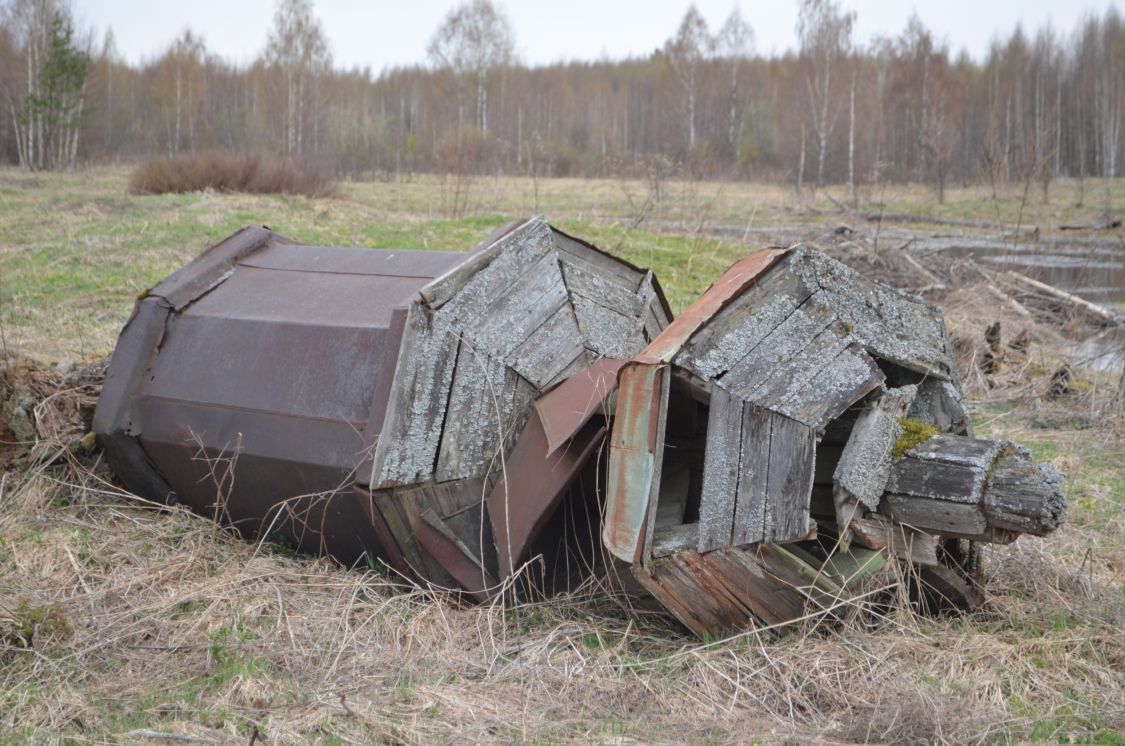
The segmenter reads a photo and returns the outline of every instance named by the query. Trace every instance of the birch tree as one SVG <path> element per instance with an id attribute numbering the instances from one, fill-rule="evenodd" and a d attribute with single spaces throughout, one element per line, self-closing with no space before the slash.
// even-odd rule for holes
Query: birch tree
<path id="1" fill-rule="evenodd" d="M 741 138 L 738 130 L 742 111 L 740 70 L 753 53 L 753 30 L 743 17 L 737 5 L 726 20 L 716 36 L 717 55 L 722 58 L 729 71 L 727 90 L 727 144 L 732 156 L 737 157 L 739 143 Z"/>
<path id="2" fill-rule="evenodd" d="M 317 77 L 329 71 L 331 64 L 331 56 L 327 40 L 319 20 L 313 16 L 310 0 L 279 0 L 275 13 L 266 49 L 266 57 L 269 64 L 281 70 L 285 78 L 286 94 L 286 151 L 294 154 L 303 152 L 305 147 L 305 128 L 309 101 L 317 102 L 315 84 Z"/>
<path id="3" fill-rule="evenodd" d="M 488 92 L 490 79 L 494 72 L 510 65 L 515 61 L 515 37 L 506 14 L 489 0 L 470 0 L 450 11 L 431 38 L 427 50 L 431 60 L 437 68 L 450 70 L 462 85 L 475 92 L 475 126 L 484 133 L 488 133 Z M 463 99 L 459 94 L 459 118 L 463 118 Z"/>
<path id="4" fill-rule="evenodd" d="M 717 41 L 711 36 L 707 23 L 693 3 L 686 12 L 675 34 L 664 45 L 664 54 L 681 88 L 684 99 L 685 128 L 689 149 L 696 144 L 697 134 L 697 111 L 702 75 L 702 65 L 714 55 Z"/>
<path id="5" fill-rule="evenodd" d="M 814 132 L 817 142 L 817 185 L 822 187 L 830 137 L 837 117 L 837 111 L 833 104 L 833 72 L 851 52 L 855 13 L 842 11 L 836 0 L 801 0 L 797 25 L 801 56 L 806 66 L 806 83 Z"/>

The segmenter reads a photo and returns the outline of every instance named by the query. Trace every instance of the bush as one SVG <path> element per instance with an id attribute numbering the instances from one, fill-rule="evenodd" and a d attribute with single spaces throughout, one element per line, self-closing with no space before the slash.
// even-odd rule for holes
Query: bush
<path id="1" fill-rule="evenodd" d="M 212 189 L 217 191 L 268 194 L 306 195 L 312 197 L 333 196 L 338 184 L 327 172 L 302 159 L 255 154 L 234 154 L 218 151 L 205 151 L 182 157 L 153 159 L 141 163 L 130 176 L 129 191 L 134 194 L 152 194 L 179 193 Z"/>

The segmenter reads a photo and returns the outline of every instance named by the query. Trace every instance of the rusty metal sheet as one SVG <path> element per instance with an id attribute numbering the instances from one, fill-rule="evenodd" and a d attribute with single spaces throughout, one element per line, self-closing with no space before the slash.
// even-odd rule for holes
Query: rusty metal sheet
<path id="1" fill-rule="evenodd" d="M 369 453 L 381 427 L 403 331 L 403 309 L 434 276 L 465 260 L 466 254 L 304 247 L 262 229 L 247 229 L 227 239 L 154 288 L 152 295 L 139 303 L 134 322 L 127 328 L 109 366 L 110 391 L 99 402 L 95 427 L 115 471 L 130 488 L 154 500 L 166 500 L 168 493 L 205 515 L 220 513 L 250 536 L 268 529 L 309 551 L 326 551 L 348 564 L 365 554 L 382 555 L 383 544 L 352 489 L 356 467 Z M 223 480 L 225 464 L 234 457 L 236 478 Z"/>
<path id="2" fill-rule="evenodd" d="M 130 491 L 159 502 L 165 502 L 173 492 L 136 439 L 134 427 L 136 398 L 144 382 L 145 373 L 162 342 L 170 310 L 164 299 L 150 296 L 138 301 L 120 336 L 103 384 L 92 425 L 98 441 L 119 478 Z"/>
<path id="3" fill-rule="evenodd" d="M 669 383 L 668 368 L 664 366 L 629 363 L 620 370 L 617 408 L 610 444 L 605 521 L 603 529 L 603 543 L 613 555 L 627 562 L 637 563 L 642 562 L 648 517 L 652 496 L 658 488 L 663 449 L 663 436 L 660 425 L 667 403 Z"/>
<path id="4" fill-rule="evenodd" d="M 501 575 L 506 577 L 513 573 L 523 560 L 528 547 L 537 537 L 567 490 L 605 438 L 606 428 L 592 423 L 585 424 L 569 439 L 563 449 L 552 449 L 537 409 L 532 414 L 507 460 L 505 472 L 493 487 L 487 498 L 488 512 L 495 540 Z"/>
<path id="5" fill-rule="evenodd" d="M 421 515 L 421 519 L 413 527 L 421 547 L 448 572 L 465 591 L 474 599 L 482 602 L 490 599 L 499 589 L 498 585 L 467 547 L 458 539 L 432 510 L 427 510 Z"/>
<path id="6" fill-rule="evenodd" d="M 535 402 L 534 406 L 546 435 L 547 445 L 546 455 L 551 455 L 564 443 L 570 440 L 603 406 L 606 400 L 617 387 L 617 374 L 626 361 L 603 358 L 568 378 Z"/>
<path id="7" fill-rule="evenodd" d="M 770 268 L 789 252 L 789 248 L 770 248 L 753 252 L 733 266 L 680 316 L 671 322 L 634 360 L 638 362 L 656 364 L 669 362 L 690 338 L 696 332 L 728 304 L 740 295 Z"/>

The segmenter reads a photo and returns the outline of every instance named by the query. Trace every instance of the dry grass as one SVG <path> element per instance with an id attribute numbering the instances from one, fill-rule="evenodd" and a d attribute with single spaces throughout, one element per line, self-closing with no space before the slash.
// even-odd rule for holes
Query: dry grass
<path id="1" fill-rule="evenodd" d="M 336 194 L 337 184 L 328 172 L 303 159 L 259 154 L 235 154 L 218 151 L 205 151 L 182 157 L 152 159 L 142 163 L 134 169 L 129 178 L 129 193 L 140 195 L 195 192 L 209 189 L 220 192 L 237 192 L 259 194 L 303 195 L 310 197 L 327 197 Z"/>
<path id="2" fill-rule="evenodd" d="M 235 538 L 202 517 L 145 502 L 114 487 L 97 454 L 82 455 L 70 412 L 89 403 L 75 376 L 31 370 L 42 406 L 34 407 L 38 440 L 18 467 L 0 477 L 0 730 L 13 740 L 127 743 L 150 740 L 144 733 L 174 734 L 217 743 L 247 743 L 255 731 L 269 743 L 412 743 L 488 741 L 942 743 L 1049 741 L 1119 744 L 1125 723 L 1125 605 L 1123 593 L 1125 514 L 1119 503 L 1121 486 L 1093 462 L 1095 440 L 1119 439 L 1108 459 L 1120 458 L 1121 424 L 1095 432 L 1048 433 L 1058 466 L 1089 477 L 1071 488 L 1072 520 L 1048 540 L 1025 539 L 987 554 L 990 595 L 986 608 L 968 617 L 918 618 L 904 606 L 864 610 L 830 630 L 813 620 L 785 639 L 754 631 L 720 643 L 701 644 L 661 615 L 633 615 L 593 584 L 570 596 L 515 606 L 464 607 L 450 596 L 403 586 L 379 568 L 350 570 Z M 992 436 L 1011 435 L 1014 417 L 991 417 Z"/>
<path id="3" fill-rule="evenodd" d="M 989 603 L 970 616 L 927 619 L 896 606 L 828 630 L 810 624 L 784 639 L 753 631 L 722 643 L 701 644 L 664 617 L 631 615 L 596 587 L 546 603 L 465 608 L 449 597 L 402 586 L 378 568 L 352 570 L 233 538 L 205 519 L 141 501 L 115 488 L 97 454 L 82 455 L 57 408 L 72 400 L 60 394 L 41 410 L 31 454 L 0 473 L 0 742 L 161 743 L 144 731 L 245 745 L 255 731 L 269 743 L 589 742 L 1004 743 L 1039 741 L 1125 745 L 1125 421 L 1108 404 L 1110 377 L 1079 370 L 1074 391 L 1050 403 L 1041 395 L 1076 334 L 1057 324 L 1025 320 L 965 282 L 941 299 L 957 340 L 979 435 L 1019 439 L 1068 474 L 1069 522 L 1048 539 L 1026 538 L 986 553 Z M 110 344 L 135 294 L 238 226 L 263 222 L 311 243 L 462 248 L 510 215 L 539 211 L 571 219 L 566 227 L 634 260 L 652 265 L 680 301 L 695 295 L 752 241 L 774 240 L 752 226 L 791 223 L 783 232 L 831 232 L 838 216 L 793 209 L 784 189 L 752 185 L 667 183 L 665 201 L 630 231 L 646 196 L 644 183 L 481 179 L 469 202 L 477 217 L 442 222 L 435 183 L 347 184 L 336 201 L 206 194 L 126 198 L 121 174 L 27 176 L 0 172 L 0 195 L 13 207 L 0 231 L 0 289 L 8 343 L 29 354 L 68 359 Z M 855 235 L 827 249 L 844 257 L 915 290 L 927 284 L 892 251 L 871 252 Z M 1010 356 L 995 375 L 976 373 L 984 327 L 999 317 L 1009 341 L 1024 326 L 1033 334 L 1030 352 Z M 691 216 L 738 226 L 737 238 L 723 242 L 703 237 Z M 58 377 L 41 380 L 32 394 L 38 400 L 80 387 Z M 955 218 L 980 196 L 966 189 L 940 214 Z M 1074 220 L 1071 207 L 1037 208 L 1043 221 Z M 924 197 L 902 190 L 901 208 L 916 212 Z"/>
<path id="4" fill-rule="evenodd" d="M 40 444 L 37 465 L 21 476 L 8 475 L 0 502 L 0 533 L 4 538 L 0 617 L 0 727 L 13 736 L 35 741 L 66 736 L 93 742 L 136 742 L 139 729 L 189 735 L 223 743 L 245 742 L 254 728 L 271 743 L 574 741 L 679 743 L 684 741 L 1005 742 L 1041 738 L 1115 744 L 1113 730 L 1125 727 L 1125 609 L 1120 592 L 1121 551 L 1096 546 L 1071 527 L 1046 541 L 1031 541 L 991 553 L 988 565 L 994 588 L 1003 589 L 982 612 L 966 618 L 926 620 L 894 608 L 874 627 L 853 624 L 831 633 L 808 629 L 781 640 L 751 633 L 721 644 L 701 645 L 659 619 L 635 619 L 593 592 L 519 607 L 462 608 L 448 598 L 398 586 L 379 572 L 350 571 L 231 538 L 202 518 L 145 504 L 109 486 L 100 468 L 91 469 L 50 444 Z M 1125 529 L 1119 513 L 1108 535 Z M 10 630 L 32 628 L 26 640 Z"/>

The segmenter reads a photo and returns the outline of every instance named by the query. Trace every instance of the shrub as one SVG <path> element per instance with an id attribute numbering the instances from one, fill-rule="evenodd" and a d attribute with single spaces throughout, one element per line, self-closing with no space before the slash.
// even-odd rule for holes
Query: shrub
<path id="1" fill-rule="evenodd" d="M 258 154 L 234 154 L 218 151 L 205 151 L 182 157 L 153 159 L 143 162 L 131 173 L 128 190 L 134 194 L 152 194 L 179 193 L 212 189 L 217 191 L 268 194 L 306 195 L 312 197 L 330 196 L 335 195 L 337 184 L 328 172 L 302 159 Z"/>

